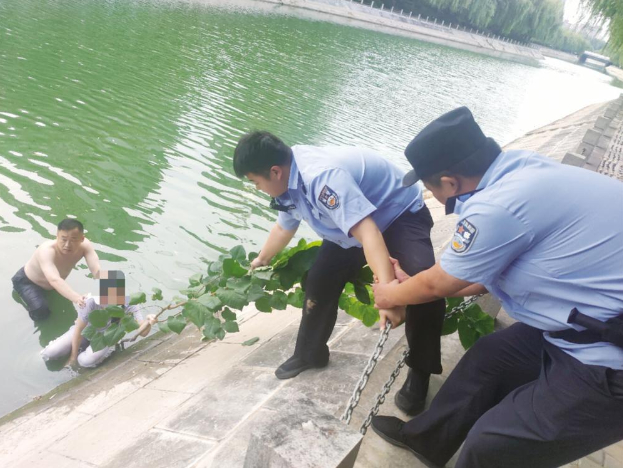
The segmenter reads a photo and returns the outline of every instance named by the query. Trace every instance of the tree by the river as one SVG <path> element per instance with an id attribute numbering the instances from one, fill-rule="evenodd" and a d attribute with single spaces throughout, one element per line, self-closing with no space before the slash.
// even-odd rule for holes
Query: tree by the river
<path id="1" fill-rule="evenodd" d="M 423 15 L 433 17 L 466 27 L 485 31 L 523 42 L 534 42 L 572 53 L 579 53 L 591 48 L 590 43 L 579 34 L 563 28 L 563 2 L 559 0 L 390 0 L 386 5 Z"/>

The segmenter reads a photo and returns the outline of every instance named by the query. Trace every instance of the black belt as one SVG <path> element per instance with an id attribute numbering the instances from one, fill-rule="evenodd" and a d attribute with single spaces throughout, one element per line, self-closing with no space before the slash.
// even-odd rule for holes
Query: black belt
<path id="1" fill-rule="evenodd" d="M 562 331 L 549 332 L 550 337 L 562 339 L 569 342 L 580 344 L 588 344 L 602 342 L 606 342 L 614 344 L 619 347 L 623 348 L 623 314 L 603 322 L 592 317 L 583 314 L 575 308 L 571 311 L 567 323 L 577 324 L 587 329 L 580 331 L 573 329 L 562 330 Z"/>

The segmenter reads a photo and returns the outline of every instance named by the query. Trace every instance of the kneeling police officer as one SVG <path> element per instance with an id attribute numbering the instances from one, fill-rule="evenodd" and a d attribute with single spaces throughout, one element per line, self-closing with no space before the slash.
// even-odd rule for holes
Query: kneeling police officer
<path id="1" fill-rule="evenodd" d="M 293 355 L 276 370 L 275 375 L 281 379 L 291 378 L 308 369 L 327 366 L 329 358 L 328 342 L 337 318 L 338 300 L 347 282 L 353 279 L 366 262 L 381 282 L 389 282 L 395 278 L 389 254 L 400 261 L 408 274 L 414 274 L 434 265 L 434 254 L 430 237 L 433 221 L 418 186 L 402 187 L 404 173 L 380 155 L 364 148 L 296 145 L 291 148 L 271 133 L 259 131 L 242 136 L 235 150 L 233 162 L 236 176 L 248 178 L 256 187 L 274 198 L 271 205 L 279 211 L 277 220 L 252 267 L 267 265 L 273 256 L 283 249 L 292 238 L 303 219 L 323 240 L 316 260 L 307 274 L 302 318 Z M 407 414 L 416 414 L 424 408 L 430 373 L 441 373 L 440 338 L 445 309 L 444 300 L 435 300 L 430 303 L 393 309 L 380 309 L 382 327 L 388 319 L 396 327 L 406 319 L 405 333 L 413 353 L 407 363 L 410 368 L 409 377 L 396 398 L 397 405 Z"/>
<path id="2" fill-rule="evenodd" d="M 489 291 L 502 302 L 504 309 L 519 322 L 506 329 L 480 339 L 459 362 L 425 412 L 406 423 L 395 417 L 376 416 L 371 426 L 385 440 L 409 450 L 431 466 L 443 466 L 464 443 L 456 468 L 558 467 L 623 439 L 623 348 L 616 344 L 623 312 L 623 183 L 590 171 L 560 164 L 530 151 L 501 151 L 495 142 L 484 135 L 468 109 L 463 107 L 441 116 L 422 130 L 406 148 L 405 154 L 414 169 L 404 179 L 408 185 L 420 179 L 449 212 L 457 213 L 459 219 L 450 245 L 435 266 L 401 282 L 375 286 L 375 300 L 381 308 L 432 301 L 441 298 Z"/>

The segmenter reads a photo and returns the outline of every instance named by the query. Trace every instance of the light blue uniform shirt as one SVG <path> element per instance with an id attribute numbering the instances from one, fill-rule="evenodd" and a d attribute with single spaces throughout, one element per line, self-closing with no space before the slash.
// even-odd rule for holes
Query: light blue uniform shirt
<path id="1" fill-rule="evenodd" d="M 508 151 L 501 154 L 487 171 L 477 189 L 482 189 L 455 207 L 459 220 L 451 245 L 444 253 L 441 260 L 442 269 L 456 278 L 485 285 L 490 292 L 501 300 L 506 311 L 514 318 L 531 326 L 548 331 L 568 329 L 567 319 L 574 306 L 582 313 L 603 321 L 623 313 L 623 183 L 587 170 L 560 164 L 530 151 Z M 545 333 L 545 339 L 586 364 L 623 369 L 623 349 L 607 343 L 577 344 L 554 338 Z M 579 331 L 584 328 L 574 325 Z"/>
<path id="2" fill-rule="evenodd" d="M 353 147 L 319 147 L 299 145 L 292 147 L 293 155 L 287 192 L 276 199 L 283 205 L 292 207 L 287 213 L 279 211 L 277 223 L 286 230 L 296 229 L 302 220 L 307 221 L 310 226 L 320 237 L 346 248 L 362 245 L 349 234 L 351 228 L 366 217 L 371 216 L 382 233 L 394 220 L 407 210 L 415 212 L 422 208 L 423 204 L 421 189 L 417 185 L 410 187 L 402 187 L 403 172 L 381 156 L 369 150 Z"/>

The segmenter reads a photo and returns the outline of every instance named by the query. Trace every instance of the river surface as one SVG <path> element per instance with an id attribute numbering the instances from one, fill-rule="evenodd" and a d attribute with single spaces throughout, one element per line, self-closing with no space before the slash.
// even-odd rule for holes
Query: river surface
<path id="1" fill-rule="evenodd" d="M 54 237 L 59 220 L 72 215 L 84 222 L 88 238 L 95 244 L 104 268 L 125 271 L 129 292 L 161 287 L 169 299 L 192 274 L 202 270 L 202 258 L 213 259 L 221 252 L 240 243 L 256 251 L 275 219 L 264 197 L 232 175 L 231 158 L 237 139 L 248 129 L 269 129 L 289 143 L 360 145 L 373 148 L 406 169 L 402 149 L 429 120 L 459 105 L 469 106 L 487 134 L 504 143 L 592 103 L 615 99 L 622 90 L 612 87 L 607 75 L 552 59 L 536 68 L 416 41 L 318 15 L 254 1 L 202 2 L 143 0 L 1 0 L 0 7 L 0 282 L 1 325 L 0 330 L 0 416 L 72 378 L 72 372 L 59 365 L 46 365 L 38 355 L 43 346 L 69 328 L 77 315 L 71 304 L 52 294 L 53 315 L 49 320 L 35 325 L 12 293 L 10 279 L 43 240 Z M 79 293 L 98 292 L 81 264 L 67 280 Z M 311 231 L 302 228 L 301 235 L 313 239 Z"/>

